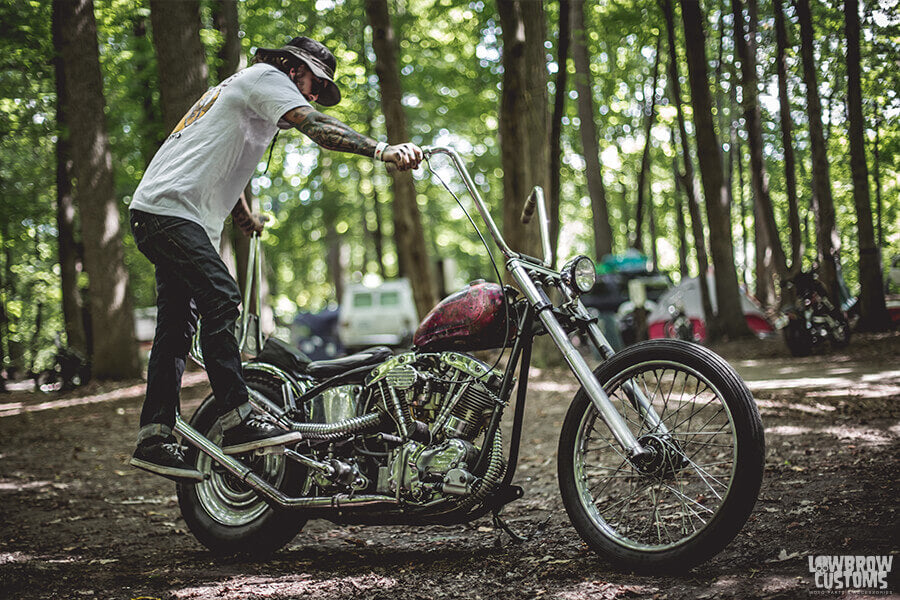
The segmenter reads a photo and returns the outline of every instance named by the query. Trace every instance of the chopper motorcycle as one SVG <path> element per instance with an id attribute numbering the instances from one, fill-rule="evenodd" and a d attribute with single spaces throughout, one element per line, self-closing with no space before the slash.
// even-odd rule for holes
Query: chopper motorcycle
<path id="1" fill-rule="evenodd" d="M 794 292 L 795 300 L 784 312 L 783 334 L 786 345 L 793 356 L 808 356 L 818 347 L 829 341 L 837 350 L 850 344 L 851 328 L 845 312 L 831 302 L 828 292 L 813 270 L 801 272 L 786 281 L 785 286 Z"/>
<path id="2" fill-rule="evenodd" d="M 752 511 L 761 485 L 765 442 L 758 412 L 747 386 L 724 360 L 706 348 L 679 340 L 648 340 L 615 353 L 579 297 L 594 285 L 595 269 L 591 258 L 579 256 L 557 271 L 545 260 L 517 253 L 506 244 L 459 155 L 450 147 L 424 148 L 429 164 L 438 154 L 448 157 L 493 238 L 518 289 L 478 280 L 446 298 L 427 315 L 415 333 L 412 350 L 395 355 L 387 348 L 374 348 L 339 359 L 311 362 L 290 346 L 271 337 L 264 345 L 257 326 L 254 343 L 262 351 L 243 366 L 253 406 L 286 428 L 304 434 L 300 443 L 230 457 L 219 448 L 223 431 L 210 396 L 188 422 L 178 415 L 175 429 L 189 445 L 186 459 L 206 476 L 202 482 L 177 484 L 181 513 L 195 537 L 214 552 L 256 554 L 278 550 L 295 537 L 309 519 L 320 518 L 336 523 L 415 526 L 465 523 L 493 513 L 496 525 L 508 531 L 498 512 L 524 494 L 513 482 L 519 450 L 534 337 L 548 335 L 581 385 L 565 416 L 559 439 L 558 478 L 563 504 L 576 530 L 588 545 L 622 569 L 659 572 L 690 568 L 716 554 L 736 536 Z M 548 221 L 541 188 L 533 189 L 521 217 L 528 222 L 537 206 L 544 256 L 549 257 Z M 603 362 L 593 370 L 569 339 L 576 334 L 593 345 Z M 508 453 L 504 451 L 502 415 L 514 403 Z M 500 357 L 491 365 L 471 353 L 502 348 Z M 260 274 L 259 239 L 252 239 L 250 266 Z M 244 312 L 241 345 L 248 339 L 252 323 Z M 191 352 L 200 362 L 199 344 Z"/>

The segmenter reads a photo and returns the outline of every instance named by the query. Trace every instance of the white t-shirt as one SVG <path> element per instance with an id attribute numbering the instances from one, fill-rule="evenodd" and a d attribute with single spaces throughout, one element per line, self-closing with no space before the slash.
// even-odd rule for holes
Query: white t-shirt
<path id="1" fill-rule="evenodd" d="M 279 127 L 280 118 L 293 108 L 310 105 L 290 79 L 275 67 L 260 63 L 242 70 L 206 92 L 185 115 L 153 158 L 134 194 L 130 207 L 153 214 L 179 217 L 198 223 L 205 229 L 213 246 L 218 249 L 220 235 L 225 219 L 231 211 Z"/>

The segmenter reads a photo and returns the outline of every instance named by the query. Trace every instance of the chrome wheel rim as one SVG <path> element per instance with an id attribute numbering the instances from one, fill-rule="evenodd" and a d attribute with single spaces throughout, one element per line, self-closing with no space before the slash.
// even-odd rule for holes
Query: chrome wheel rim
<path id="1" fill-rule="evenodd" d="M 701 533 L 718 513 L 730 491 L 737 461 L 737 441 L 733 418 L 719 391 L 707 378 L 685 365 L 669 361 L 649 361 L 632 366 L 603 387 L 636 437 L 664 454 L 653 468 L 635 466 L 626 458 L 591 403 L 582 417 L 575 440 L 573 465 L 578 499 L 593 524 L 617 544 L 641 552 L 663 552 L 682 545 Z M 622 387 L 629 380 L 643 392 L 668 430 L 668 435 L 653 430 L 644 424 Z"/>
<path id="2" fill-rule="evenodd" d="M 232 474 L 217 468 L 213 468 L 214 463 L 209 456 L 200 452 L 195 465 L 199 471 L 208 477 L 194 486 L 201 506 L 212 519 L 223 525 L 237 527 L 253 522 L 270 508 L 252 489 Z M 281 483 L 284 476 L 284 456 L 267 455 L 256 459 L 252 466 L 254 472 L 276 487 Z M 222 434 L 210 435 L 210 440 L 221 446 Z"/>

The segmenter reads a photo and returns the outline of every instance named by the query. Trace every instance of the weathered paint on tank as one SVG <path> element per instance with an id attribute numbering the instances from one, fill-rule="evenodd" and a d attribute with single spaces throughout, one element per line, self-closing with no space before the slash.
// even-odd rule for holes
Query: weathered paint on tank
<path id="1" fill-rule="evenodd" d="M 465 350 L 476 350 L 502 347 L 506 329 L 504 325 L 506 314 L 504 307 L 504 294 L 501 286 L 494 283 L 477 282 L 469 285 L 445 298 L 426 316 L 415 333 L 413 343 L 416 348 L 427 351 L 436 351 L 460 349 Z M 510 319 L 509 338 L 513 337 L 515 333 L 514 319 Z"/>

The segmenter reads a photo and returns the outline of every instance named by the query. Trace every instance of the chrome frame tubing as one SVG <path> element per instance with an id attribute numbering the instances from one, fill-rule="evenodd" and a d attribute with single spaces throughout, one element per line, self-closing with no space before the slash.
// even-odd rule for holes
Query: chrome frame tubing
<path id="1" fill-rule="evenodd" d="M 552 253 L 550 246 L 549 221 L 545 201 L 543 189 L 539 186 L 534 186 L 532 193 L 535 195 L 537 206 L 541 239 L 543 255 L 543 263 L 545 267 L 550 268 L 551 266 L 550 258 Z"/>
<path id="2" fill-rule="evenodd" d="M 572 344 L 562 327 L 551 311 L 543 309 L 548 303 L 545 295 L 539 291 L 526 271 L 525 264 L 534 269 L 534 264 L 522 258 L 520 254 L 513 252 L 505 241 L 457 152 L 450 147 L 424 147 L 425 155 L 446 154 L 451 158 L 467 189 L 498 247 L 508 259 L 507 268 L 532 306 L 536 307 L 538 316 L 586 392 L 613 436 L 630 458 L 647 455 L 648 451 L 642 447 L 604 391 L 584 359 Z M 544 269 L 550 269 L 548 262 L 550 255 L 547 212 L 542 189 L 536 186 L 533 192 L 537 204 L 544 257 Z"/>
<path id="3" fill-rule="evenodd" d="M 496 224 L 491 216 L 486 204 L 480 195 L 460 156 L 452 147 L 435 147 L 427 146 L 422 148 L 427 156 L 435 154 L 445 154 L 451 158 L 457 171 L 460 175 L 481 216 L 487 225 L 495 242 L 507 259 L 521 257 L 519 253 L 514 252 L 505 241 Z M 550 258 L 551 254 L 549 230 L 549 219 L 545 202 L 543 189 L 536 185 L 532 191 L 536 198 L 543 255 L 543 265 L 547 268 L 551 267 Z"/>
<path id="4" fill-rule="evenodd" d="M 247 272 L 244 294 L 245 303 L 249 306 L 244 307 L 241 318 L 241 331 L 238 346 L 242 351 L 245 346 L 249 330 L 249 323 L 251 315 L 256 316 L 259 322 L 262 298 L 261 290 L 262 272 L 261 244 L 259 232 L 254 232 L 251 236 L 248 255 Z M 256 332 L 256 349 L 258 353 L 261 349 L 263 344 L 261 323 L 257 322 Z M 250 296 L 253 289 L 254 279 L 256 283 L 255 311 L 251 312 L 250 308 L 251 303 Z"/>
<path id="5" fill-rule="evenodd" d="M 636 404 L 635 408 L 647 422 L 650 429 L 655 433 L 666 435 L 670 433 L 641 389 L 629 380 L 623 384 L 623 388 Z M 588 325 L 588 334 L 592 343 L 599 349 L 605 350 L 610 356 L 614 351 L 595 320 Z M 576 305 L 579 312 L 584 315 L 589 314 L 579 298 Z"/>
<path id="6" fill-rule="evenodd" d="M 314 508 L 337 509 L 350 506 L 382 505 L 386 507 L 397 505 L 397 501 L 394 497 L 378 495 L 355 495 L 337 494 L 332 496 L 314 497 L 289 497 L 257 475 L 247 466 L 231 456 L 224 454 L 222 450 L 186 422 L 180 415 L 176 415 L 175 431 L 185 439 L 258 493 L 283 508 L 295 509 Z"/>
<path id="7" fill-rule="evenodd" d="M 614 406 L 584 359 L 571 342 L 568 336 L 552 312 L 548 310 L 549 304 L 545 296 L 534 284 L 521 261 L 513 259 L 508 262 L 508 268 L 529 302 L 536 307 L 538 317 L 561 352 L 601 417 L 609 428 L 613 436 L 629 458 L 635 458 L 648 453 L 638 441 Z"/>

